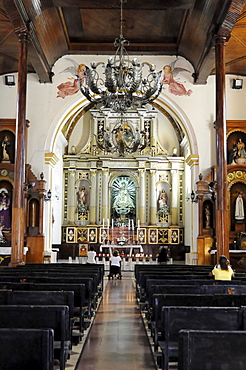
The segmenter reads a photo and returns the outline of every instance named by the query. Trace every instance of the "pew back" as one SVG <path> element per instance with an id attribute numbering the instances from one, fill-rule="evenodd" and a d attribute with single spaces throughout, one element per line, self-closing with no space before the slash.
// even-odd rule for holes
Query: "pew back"
<path id="1" fill-rule="evenodd" d="M 5 328 L 0 328 L 0 354 L 1 370 L 17 370 L 24 369 L 47 370 L 53 370 L 54 363 L 53 358 L 54 333 L 52 329 L 27 329 Z"/>
<path id="2" fill-rule="evenodd" d="M 193 330 L 181 330 L 179 334 L 178 365 L 178 370 L 197 370 L 199 364 L 199 370 L 216 369 L 231 369 L 244 370 L 246 362 L 246 353 L 245 349 L 246 335 L 246 331 L 215 331 Z"/>

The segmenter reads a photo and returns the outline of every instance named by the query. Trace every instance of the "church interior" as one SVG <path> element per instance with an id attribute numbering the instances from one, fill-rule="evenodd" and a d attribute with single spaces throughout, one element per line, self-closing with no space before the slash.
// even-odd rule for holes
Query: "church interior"
<path id="1" fill-rule="evenodd" d="M 166 279 L 198 273 L 204 280 L 222 255 L 228 258 L 238 285 L 230 287 L 236 293 L 245 294 L 238 282 L 243 282 L 246 266 L 246 117 L 245 93 L 246 0 L 187 0 L 171 1 L 107 0 L 103 2 L 79 0 L 0 0 L 0 150 L 0 309 L 10 298 L 1 298 L 1 290 L 18 290 L 9 283 L 25 282 L 28 291 L 44 270 L 54 284 L 64 269 L 67 284 L 75 284 L 72 275 L 80 273 L 77 283 L 96 286 L 93 298 L 86 292 L 86 306 L 82 324 L 75 324 L 69 351 L 63 338 L 63 348 L 55 358 L 59 365 L 50 362 L 47 369 L 67 369 L 72 345 L 84 345 L 85 369 L 111 369 L 110 365 L 99 365 L 99 355 L 92 359 L 90 351 L 107 353 L 109 345 L 104 341 L 103 350 L 92 346 L 94 335 L 98 337 L 99 317 L 113 327 L 106 335 L 113 337 L 116 329 L 127 335 L 131 315 L 115 329 L 116 314 L 112 320 L 107 313 L 117 299 L 122 311 L 128 303 L 139 320 L 146 346 L 153 347 L 152 354 L 143 366 L 144 351 L 139 350 L 137 368 L 151 369 L 156 368 L 168 369 L 172 351 L 161 347 L 160 332 L 151 327 L 152 314 L 144 272 L 160 277 L 165 272 Z M 115 250 L 121 257 L 122 280 L 107 281 Z M 119 370 L 129 369 L 130 357 L 127 364 L 122 355 Z M 192 294 L 214 294 L 200 286 Z M 95 255 L 94 266 L 86 262 L 91 250 Z M 93 271 L 99 275 L 97 283 L 88 281 Z M 160 251 L 165 251 L 168 257 L 164 262 L 160 261 Z M 179 361 L 178 369 L 193 370 Z M 121 338 L 114 349 L 117 354 L 122 345 Z M 147 334 L 153 342 L 147 343 L 144 327 Z M 14 277 L 14 270 L 23 275 Z M 187 293 L 184 288 L 175 294 Z M 83 368 L 78 359 L 77 369 Z M 127 290 L 126 301 L 122 298 Z"/>

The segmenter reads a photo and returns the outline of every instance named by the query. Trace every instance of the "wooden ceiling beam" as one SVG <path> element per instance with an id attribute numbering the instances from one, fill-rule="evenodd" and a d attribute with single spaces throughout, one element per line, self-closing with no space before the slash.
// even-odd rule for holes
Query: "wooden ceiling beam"
<path id="1" fill-rule="evenodd" d="M 193 7 L 195 0 L 164 0 L 166 1 L 160 0 L 150 0 L 146 1 L 140 0 L 128 0 L 124 5 L 124 9 L 144 9 L 155 10 L 178 9 L 190 9 Z M 106 0 L 108 1 L 96 0 L 91 1 L 85 0 L 69 0 L 71 1 L 63 0 L 52 0 L 55 7 L 73 8 L 88 9 L 116 9 L 120 8 L 120 0 Z"/>

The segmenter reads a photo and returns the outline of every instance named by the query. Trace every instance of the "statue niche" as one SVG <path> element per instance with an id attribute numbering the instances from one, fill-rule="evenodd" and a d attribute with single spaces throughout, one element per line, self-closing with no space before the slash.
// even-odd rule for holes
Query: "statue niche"
<path id="1" fill-rule="evenodd" d="M 129 220 L 134 220 L 136 213 L 136 187 L 135 183 L 131 177 L 127 176 L 119 176 L 114 180 L 112 184 L 111 199 L 111 217 L 115 222 L 115 226 L 129 226 Z"/>
<path id="2" fill-rule="evenodd" d="M 235 182 L 237 183 L 233 184 L 230 190 L 230 209 L 231 227 L 231 231 L 239 231 L 237 232 L 245 231 L 245 227 L 246 205 L 246 184 L 242 182 Z"/>
<path id="3" fill-rule="evenodd" d="M 77 198 L 77 209 L 76 207 L 77 217 L 78 221 L 85 222 L 83 221 L 88 221 L 89 200 L 89 185 L 87 181 L 83 180 L 81 181 L 80 181 L 78 185 Z"/>

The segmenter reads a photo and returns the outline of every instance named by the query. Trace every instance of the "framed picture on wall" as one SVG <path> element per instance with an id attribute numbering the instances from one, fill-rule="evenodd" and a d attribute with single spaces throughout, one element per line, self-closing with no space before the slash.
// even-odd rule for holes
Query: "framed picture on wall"
<path id="1" fill-rule="evenodd" d="M 148 238 L 149 244 L 156 244 L 158 239 L 157 229 L 154 229 L 152 228 L 148 230 Z"/>
<path id="2" fill-rule="evenodd" d="M 69 243 L 75 243 L 77 242 L 76 237 L 76 228 L 74 227 L 67 227 L 66 232 L 66 242 Z"/>
<path id="3" fill-rule="evenodd" d="M 169 243 L 169 229 L 158 229 L 158 243 L 161 244 L 165 244 Z"/>
<path id="4" fill-rule="evenodd" d="M 144 228 L 138 228 L 137 231 L 137 240 L 139 244 L 146 244 L 146 229 Z"/>
<path id="5" fill-rule="evenodd" d="M 109 229 L 103 228 L 101 228 L 100 231 L 100 241 L 98 241 L 102 244 L 107 244 L 107 243 L 109 239 Z"/>
<path id="6" fill-rule="evenodd" d="M 173 244 L 179 244 L 179 229 L 172 229 L 171 231 L 170 240 L 171 238 L 170 243 Z"/>
<path id="7" fill-rule="evenodd" d="M 80 242 L 84 242 L 88 241 L 88 229 L 86 228 L 78 228 L 77 231 L 77 241 Z"/>
<path id="8" fill-rule="evenodd" d="M 97 229 L 95 228 L 89 228 L 88 231 L 88 239 L 90 243 L 97 243 Z"/>

